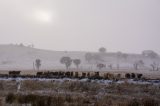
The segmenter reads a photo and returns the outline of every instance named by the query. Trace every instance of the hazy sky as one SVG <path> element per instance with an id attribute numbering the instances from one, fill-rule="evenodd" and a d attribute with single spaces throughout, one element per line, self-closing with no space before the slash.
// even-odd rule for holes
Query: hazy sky
<path id="1" fill-rule="evenodd" d="M 104 46 L 110 51 L 119 51 L 139 53 L 143 50 L 147 49 L 151 49 L 156 51 L 160 53 L 160 0 L 0 0 L 0 44 L 13 43 L 19 43 L 30 44 L 32 43 L 38 48 L 55 50 L 88 51 L 96 51 L 99 47 Z"/>

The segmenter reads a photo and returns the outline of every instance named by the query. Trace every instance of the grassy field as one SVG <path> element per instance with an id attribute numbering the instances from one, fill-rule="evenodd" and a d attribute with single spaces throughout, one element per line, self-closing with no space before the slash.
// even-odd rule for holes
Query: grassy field
<path id="1" fill-rule="evenodd" d="M 113 82 L 107 83 L 107 84 L 100 81 L 94 80 L 75 80 L 65 79 L 39 80 L 30 80 L 32 79 L 21 80 L 21 86 L 20 90 L 17 90 L 17 80 L 15 79 L 12 79 L 8 80 L 0 80 L 0 106 L 160 106 L 160 84 L 137 84 L 129 83 L 127 80 L 123 83 L 117 83 Z"/>

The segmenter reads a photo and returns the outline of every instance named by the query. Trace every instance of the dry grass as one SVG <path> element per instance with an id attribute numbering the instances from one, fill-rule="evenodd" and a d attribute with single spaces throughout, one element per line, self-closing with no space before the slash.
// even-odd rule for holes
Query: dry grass
<path id="1" fill-rule="evenodd" d="M 5 97 L 6 106 L 9 106 L 9 104 L 13 104 L 17 106 L 21 104 L 29 104 L 33 106 L 159 106 L 160 104 L 160 90 L 159 86 L 150 85 L 144 84 L 146 85 L 132 84 L 127 83 L 120 84 L 112 83 L 108 85 L 106 85 L 102 83 L 96 83 L 98 82 L 89 80 L 85 81 L 73 80 L 67 80 L 63 81 L 55 80 L 46 81 L 46 80 L 41 81 L 35 80 L 26 80 L 22 81 L 22 83 L 21 88 L 19 92 L 16 92 L 16 84 L 14 80 L 12 81 L 8 81 L 2 80 L 4 81 L 0 81 L 0 86 L 1 86 L 5 89 L 0 89 L 0 93 L 1 93 L 0 97 Z M 0 98 L 0 102 L 0 104 L 2 100 Z"/>
<path id="2" fill-rule="evenodd" d="M 121 97 L 117 98 L 113 96 L 105 96 L 99 99 L 94 96 L 90 96 L 90 98 L 81 96 L 77 96 L 77 97 L 70 95 L 65 95 L 60 94 L 48 96 L 31 94 L 26 95 L 18 94 L 8 94 L 6 98 L 6 103 L 9 104 L 31 104 L 33 106 L 159 106 L 159 101 L 154 99 L 150 97 L 143 97 L 139 99 L 135 98 L 129 99 Z"/>

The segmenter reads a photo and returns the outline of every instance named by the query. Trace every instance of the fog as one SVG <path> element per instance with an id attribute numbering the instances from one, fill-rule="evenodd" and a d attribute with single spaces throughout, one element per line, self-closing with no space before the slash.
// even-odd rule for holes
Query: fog
<path id="1" fill-rule="evenodd" d="M 102 46 L 107 48 L 109 52 L 110 51 L 119 51 L 128 52 L 139 53 L 143 50 L 150 49 L 160 53 L 159 43 L 160 35 L 160 0 L 0 0 L 0 43 L 3 44 L 14 43 L 34 44 L 37 48 L 55 50 L 61 51 L 65 50 L 72 51 L 97 51 L 98 48 Z"/>

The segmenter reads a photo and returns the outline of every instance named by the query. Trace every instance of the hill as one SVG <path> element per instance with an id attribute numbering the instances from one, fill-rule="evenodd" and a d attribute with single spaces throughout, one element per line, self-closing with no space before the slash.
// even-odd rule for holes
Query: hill
<path id="1" fill-rule="evenodd" d="M 134 64 L 139 61 L 143 62 L 143 66 L 138 67 L 142 69 L 148 69 L 153 67 L 149 66 L 154 63 L 156 63 L 156 65 L 159 65 L 160 61 L 160 59 L 158 58 L 150 58 L 150 57 L 139 54 L 130 54 L 118 52 L 116 53 L 108 53 L 110 52 L 104 53 L 90 53 L 92 54 L 92 58 L 89 63 L 85 60 L 85 56 L 86 52 L 70 51 L 55 51 L 38 49 L 24 46 L 16 45 L 0 45 L 0 70 L 30 70 L 34 69 L 33 64 L 33 63 L 36 59 L 40 59 L 42 60 L 42 64 L 41 69 L 47 69 L 45 70 L 54 69 L 63 69 L 65 68 L 64 65 L 60 64 L 60 58 L 64 56 L 68 56 L 72 58 L 72 59 L 76 59 L 77 58 L 82 60 L 80 67 L 82 69 L 97 69 L 96 65 L 99 63 L 102 63 L 107 65 L 107 69 L 109 65 L 112 65 L 112 68 L 116 69 L 118 64 L 118 66 L 119 68 L 124 69 L 132 69 Z M 75 68 L 74 64 L 73 66 L 72 64 L 71 68 Z"/>
<path id="2" fill-rule="evenodd" d="M 35 60 L 36 59 L 40 59 L 42 60 L 42 64 L 41 69 L 50 69 L 61 68 L 65 66 L 61 65 L 59 61 L 62 56 L 71 56 L 72 58 L 76 58 L 77 56 L 83 60 L 84 60 L 83 58 L 84 52 L 72 52 L 58 51 L 54 51 L 44 50 L 28 47 L 16 45 L 0 45 L 0 70 L 15 70 L 20 69 L 29 70 L 33 69 L 33 63 Z"/>

